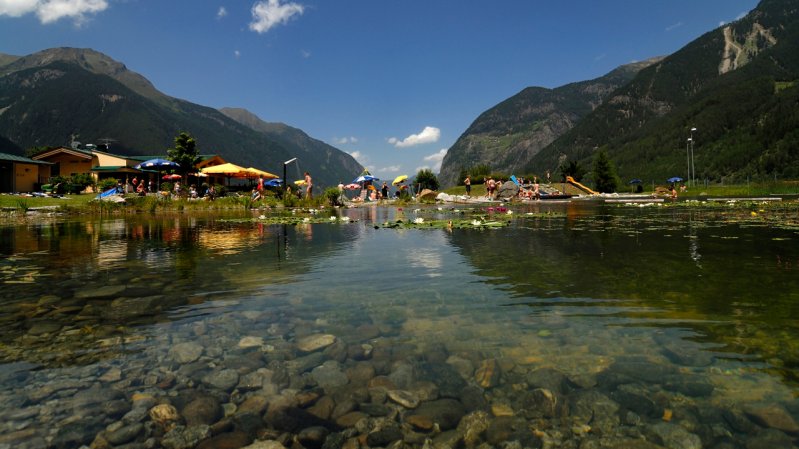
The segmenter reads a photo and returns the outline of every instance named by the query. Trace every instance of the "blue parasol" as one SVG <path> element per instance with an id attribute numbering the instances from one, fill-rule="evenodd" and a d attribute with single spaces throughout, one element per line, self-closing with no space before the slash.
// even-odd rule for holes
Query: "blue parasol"
<path id="1" fill-rule="evenodd" d="M 629 181 L 628 184 L 641 184 L 643 182 L 642 180 L 638 178 L 634 178 Z"/>
<path id="2" fill-rule="evenodd" d="M 141 170 L 146 168 L 151 169 L 155 169 L 158 173 L 160 175 L 161 170 L 171 168 L 178 168 L 181 166 L 176 162 L 160 158 L 156 158 L 148 160 L 137 165 L 133 168 Z M 159 176 L 157 188 L 160 190 L 160 176 Z"/>
<path id="3" fill-rule="evenodd" d="M 379 181 L 379 178 L 375 177 L 371 175 L 361 175 L 351 182 L 354 183 L 358 183 L 372 181 Z"/>
<path id="4" fill-rule="evenodd" d="M 678 182 L 682 182 L 683 180 L 683 178 L 679 177 L 673 177 L 668 179 L 667 178 L 667 182 L 672 183 Z"/>
<path id="5" fill-rule="evenodd" d="M 178 163 L 164 159 L 158 158 L 154 158 L 141 163 L 133 167 L 140 170 L 147 168 L 161 169 L 172 168 L 179 168 L 180 166 Z"/>

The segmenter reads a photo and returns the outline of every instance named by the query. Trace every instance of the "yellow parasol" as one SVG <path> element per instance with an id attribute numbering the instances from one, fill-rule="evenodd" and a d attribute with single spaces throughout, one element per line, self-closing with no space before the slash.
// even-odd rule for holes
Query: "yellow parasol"
<path id="1" fill-rule="evenodd" d="M 402 175 L 398 176 L 393 180 L 392 185 L 396 185 L 400 183 L 401 182 L 405 181 L 408 177 L 407 175 Z"/>
<path id="2" fill-rule="evenodd" d="M 261 176 L 268 179 L 273 179 L 278 178 L 278 176 L 262 170 L 251 167 L 246 168 L 247 172 L 254 174 L 257 178 L 257 176 Z"/>
<path id="3" fill-rule="evenodd" d="M 201 173 L 208 174 L 217 174 L 229 176 L 238 176 L 242 174 L 246 174 L 249 169 L 230 163 L 223 164 L 207 167 L 200 170 Z"/>
<path id="4" fill-rule="evenodd" d="M 294 184 L 299 186 L 304 185 L 305 185 L 305 180 L 298 180 L 294 182 Z"/>

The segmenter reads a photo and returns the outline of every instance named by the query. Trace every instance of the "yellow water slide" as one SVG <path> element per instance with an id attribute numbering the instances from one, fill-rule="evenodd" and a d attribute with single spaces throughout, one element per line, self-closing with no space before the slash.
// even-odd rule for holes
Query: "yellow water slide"
<path id="1" fill-rule="evenodd" d="M 574 178 L 570 176 L 567 176 L 566 179 L 567 182 L 573 185 L 579 189 L 591 195 L 599 195 L 599 193 L 593 190 L 574 180 Z"/>

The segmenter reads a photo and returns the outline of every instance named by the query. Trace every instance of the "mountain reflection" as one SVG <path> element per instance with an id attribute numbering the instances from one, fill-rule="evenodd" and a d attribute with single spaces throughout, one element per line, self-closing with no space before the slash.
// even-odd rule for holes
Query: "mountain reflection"
<path id="1" fill-rule="evenodd" d="M 269 226 L 256 222 L 230 222 L 222 218 L 177 217 L 71 221 L 2 228 L 0 232 L 0 277 L 5 285 L 0 295 L 0 325 L 0 361 L 23 360 L 50 364 L 88 362 L 97 357 L 113 356 L 105 343 L 110 338 L 124 340 L 132 336 L 136 326 L 170 319 L 171 311 L 183 306 L 260 295 L 265 285 L 291 282 L 328 253 L 346 248 L 346 243 L 355 240 L 361 227 L 342 227 L 325 225 Z"/>

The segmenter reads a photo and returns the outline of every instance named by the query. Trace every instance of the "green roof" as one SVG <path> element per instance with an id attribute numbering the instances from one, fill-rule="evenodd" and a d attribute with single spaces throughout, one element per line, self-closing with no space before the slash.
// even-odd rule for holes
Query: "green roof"
<path id="1" fill-rule="evenodd" d="M 0 153 L 0 160 L 24 163 L 44 165 L 52 165 L 52 163 L 43 161 L 39 161 L 31 159 L 26 157 L 4 153 Z"/>
<path id="2" fill-rule="evenodd" d="M 122 171 L 133 172 L 137 172 L 141 171 L 132 167 L 122 166 L 94 166 L 89 170 L 97 172 L 118 172 Z"/>

